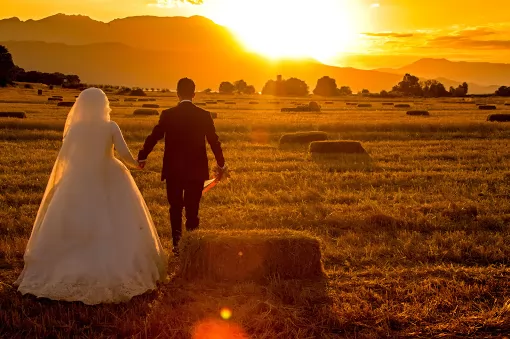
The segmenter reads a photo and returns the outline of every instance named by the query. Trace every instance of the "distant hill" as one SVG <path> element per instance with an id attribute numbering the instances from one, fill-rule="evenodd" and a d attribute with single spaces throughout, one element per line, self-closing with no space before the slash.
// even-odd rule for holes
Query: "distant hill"
<path id="1" fill-rule="evenodd" d="M 443 77 L 460 81 L 471 80 L 464 76 L 449 76 L 448 67 L 437 69 L 419 61 L 401 69 L 384 71 L 337 67 L 325 65 L 313 60 L 290 60 L 275 62 L 253 53 L 248 53 L 229 30 L 204 17 L 133 17 L 115 20 L 109 23 L 96 21 L 84 16 L 71 16 L 59 14 L 40 20 L 21 21 L 16 18 L 0 20 L 0 44 L 6 45 L 13 55 L 16 64 L 28 70 L 77 74 L 87 83 L 124 85 L 129 86 L 174 88 L 178 79 L 185 76 L 195 79 L 200 89 L 210 88 L 217 89 L 221 81 L 234 81 L 242 78 L 260 90 L 268 79 L 274 79 L 278 73 L 286 78 L 295 77 L 305 80 L 312 91 L 319 78 L 326 75 L 335 78 L 339 86 L 349 85 L 355 92 L 365 88 L 373 92 L 391 89 L 402 77 L 403 73 L 410 72 L 421 77 L 432 78 Z M 505 84 L 509 78 L 500 81 L 495 83 Z M 494 83 L 485 77 L 483 83 Z M 473 85 L 473 94 L 479 88 Z M 487 93 L 483 86 L 480 93 Z"/>
<path id="2" fill-rule="evenodd" d="M 476 83 L 483 86 L 500 85 L 510 85 L 510 64 L 477 62 L 466 62 L 460 61 L 456 62 L 443 59 L 437 59 L 425 58 L 403 67 L 395 70 L 381 69 L 378 71 L 388 72 L 392 72 L 401 74 L 410 73 L 417 76 L 433 79 L 438 78 L 445 78 L 454 80 L 460 82 Z"/>

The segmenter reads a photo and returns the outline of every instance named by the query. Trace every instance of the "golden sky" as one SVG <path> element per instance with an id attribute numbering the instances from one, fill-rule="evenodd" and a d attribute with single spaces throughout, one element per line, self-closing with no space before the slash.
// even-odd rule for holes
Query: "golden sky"
<path id="1" fill-rule="evenodd" d="M 368 64 L 375 66 L 397 66 L 418 57 L 444 57 L 456 60 L 508 62 L 510 55 L 510 3 L 506 0 L 465 0 L 461 1 L 445 0 L 205 0 L 199 6 L 171 0 L 0 0 L 0 18 L 17 17 L 23 20 L 38 19 L 58 13 L 87 15 L 96 20 L 109 21 L 118 18 L 140 15 L 175 16 L 203 15 L 232 29 L 248 48 L 271 57 L 292 56 L 300 57 L 307 56 L 331 63 L 338 63 L 361 67 Z"/>

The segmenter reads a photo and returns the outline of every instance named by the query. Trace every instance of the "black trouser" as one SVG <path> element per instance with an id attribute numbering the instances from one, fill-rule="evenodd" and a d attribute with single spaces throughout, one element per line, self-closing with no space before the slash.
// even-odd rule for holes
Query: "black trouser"
<path id="1" fill-rule="evenodd" d="M 192 231 L 199 228 L 199 207 L 203 189 L 204 181 L 186 181 L 171 179 L 166 179 L 167 196 L 170 207 L 170 221 L 172 230 L 173 246 L 176 248 L 182 235 L 182 211 L 185 207 L 186 221 L 186 231 Z"/>

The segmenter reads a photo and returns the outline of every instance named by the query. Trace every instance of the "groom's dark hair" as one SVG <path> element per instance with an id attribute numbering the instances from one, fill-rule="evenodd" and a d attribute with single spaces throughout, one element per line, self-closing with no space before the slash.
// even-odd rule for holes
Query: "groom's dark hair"
<path id="1" fill-rule="evenodd" d="M 177 85 L 177 93 L 182 97 L 192 97 L 195 93 L 195 84 L 192 79 L 187 78 L 184 78 L 180 79 Z"/>

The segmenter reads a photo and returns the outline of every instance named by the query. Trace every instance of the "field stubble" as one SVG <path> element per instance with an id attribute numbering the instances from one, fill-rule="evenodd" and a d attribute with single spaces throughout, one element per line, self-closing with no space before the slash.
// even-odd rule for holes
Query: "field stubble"
<path id="1" fill-rule="evenodd" d="M 22 256 L 50 172 L 61 143 L 62 129 L 68 109 L 44 102 L 29 90 L 11 90 L 0 91 L 0 110 L 24 110 L 29 118 L 24 120 L 0 119 L 0 337 L 132 336 L 142 338 L 164 337 L 175 338 L 197 337 L 200 331 L 239 333 L 255 338 L 310 338 L 406 336 L 500 336 L 510 333 L 510 178 L 510 124 L 485 123 L 486 115 L 473 104 L 426 100 L 412 108 L 430 110 L 431 117 L 408 117 L 405 110 L 387 108 L 374 101 L 369 109 L 349 107 L 342 101 L 336 101 L 321 113 L 280 113 L 280 109 L 299 99 L 283 99 L 279 105 L 269 104 L 270 98 L 258 97 L 259 106 L 250 105 L 251 98 L 228 97 L 236 106 L 218 104 L 207 108 L 219 114 L 216 123 L 233 177 L 204 196 L 201 214 L 202 228 L 228 230 L 292 229 L 309 231 L 321 239 L 328 278 L 325 282 L 282 281 L 276 278 L 267 285 L 186 283 L 176 274 L 157 291 L 136 298 L 128 304 L 90 307 L 75 303 L 61 303 L 20 296 L 12 285 L 22 266 Z M 328 131 L 330 139 L 360 140 L 371 157 L 371 164 L 356 166 L 344 161 L 317 162 L 307 154 L 307 145 L 281 148 L 277 144 L 281 134 L 310 130 Z M 161 143 L 150 157 L 146 171 L 132 170 L 133 175 L 147 202 L 165 247 L 170 249 L 170 233 L 164 187 L 159 178 L 163 147 Z M 112 103 L 112 119 L 119 123 L 134 155 L 158 117 L 136 117 L 131 114 L 141 103 Z M 176 98 L 155 95 L 163 108 L 176 104 Z M 227 322 L 218 317 L 224 306 L 233 310 L 233 317 Z M 63 92 L 62 96 L 74 97 L 75 92 Z M 218 98 L 205 95 L 200 101 Z"/>

